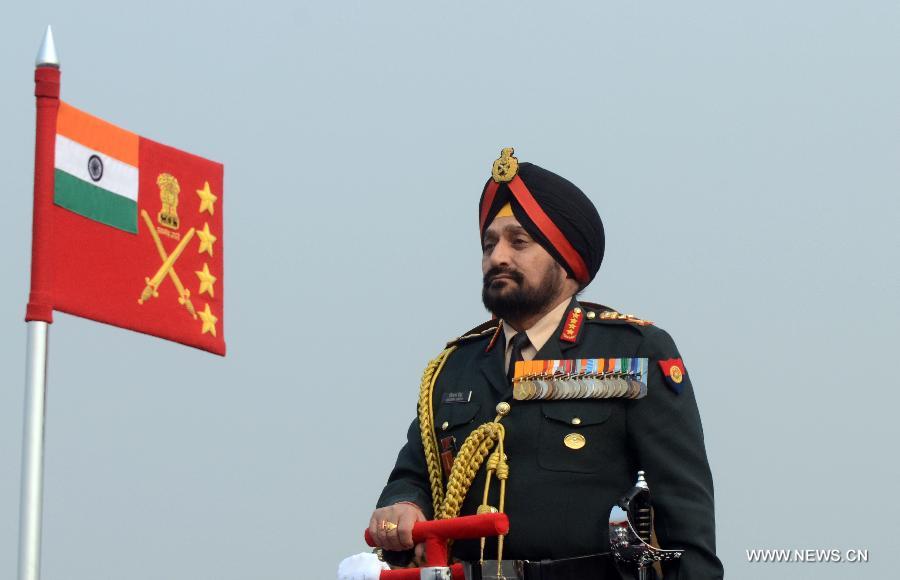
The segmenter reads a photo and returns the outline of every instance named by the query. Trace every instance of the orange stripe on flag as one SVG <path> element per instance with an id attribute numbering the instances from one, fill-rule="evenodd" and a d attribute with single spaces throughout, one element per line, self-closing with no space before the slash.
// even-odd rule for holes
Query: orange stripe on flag
<path id="1" fill-rule="evenodd" d="M 75 141 L 88 148 L 97 150 L 127 164 L 138 167 L 139 136 L 60 101 L 57 123 L 57 133 Z"/>

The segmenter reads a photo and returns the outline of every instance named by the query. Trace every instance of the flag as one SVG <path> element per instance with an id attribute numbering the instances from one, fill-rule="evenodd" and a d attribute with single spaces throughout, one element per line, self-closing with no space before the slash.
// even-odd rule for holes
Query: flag
<path id="1" fill-rule="evenodd" d="M 61 101 L 57 119 L 57 131 L 55 149 L 54 200 L 57 205 L 94 220 L 131 233 L 137 233 L 138 214 L 139 136 L 88 115 Z"/>
<path id="2" fill-rule="evenodd" d="M 56 124 L 53 205 L 47 214 L 52 221 L 50 239 L 41 256 L 36 250 L 33 260 L 50 260 L 52 273 L 52 309 L 152 335 L 224 355 L 223 221 L 222 216 L 223 165 L 146 139 L 60 101 Z"/>

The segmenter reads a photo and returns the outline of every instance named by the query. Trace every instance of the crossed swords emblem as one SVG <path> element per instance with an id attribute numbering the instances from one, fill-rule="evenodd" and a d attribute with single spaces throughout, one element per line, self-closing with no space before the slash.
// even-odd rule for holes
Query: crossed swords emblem
<path id="1" fill-rule="evenodd" d="M 178 244 L 172 253 L 168 255 L 157 233 L 150 217 L 146 211 L 142 209 L 141 215 L 152 237 L 160 257 L 163 261 L 156 273 L 151 277 L 145 278 L 145 287 L 138 301 L 139 305 L 153 297 L 158 297 L 158 288 L 167 276 L 171 279 L 179 295 L 178 302 L 187 309 L 194 320 L 198 317 L 190 298 L 190 291 L 185 288 L 175 270 L 174 265 L 192 238 L 195 232 L 194 228 L 190 228 L 183 239 Z"/>

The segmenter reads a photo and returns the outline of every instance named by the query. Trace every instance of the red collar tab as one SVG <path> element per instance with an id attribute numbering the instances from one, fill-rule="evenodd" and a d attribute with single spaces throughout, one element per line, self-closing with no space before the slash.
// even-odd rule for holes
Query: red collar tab
<path id="1" fill-rule="evenodd" d="M 578 307 L 574 307 L 568 313 L 559 339 L 567 342 L 574 343 L 577 341 L 584 318 L 584 314 L 582 308 Z"/>
<path id="2" fill-rule="evenodd" d="M 681 358 L 672 358 L 674 359 L 660 360 L 659 364 L 667 384 L 676 394 L 680 394 L 684 387 L 684 380 L 686 372 Z"/>

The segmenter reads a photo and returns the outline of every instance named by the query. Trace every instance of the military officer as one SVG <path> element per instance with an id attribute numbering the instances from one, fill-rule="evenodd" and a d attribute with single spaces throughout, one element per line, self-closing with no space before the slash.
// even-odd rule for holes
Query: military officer
<path id="1" fill-rule="evenodd" d="M 469 561 L 497 558 L 532 561 L 532 578 L 612 578 L 607 558 L 596 554 L 608 551 L 607 517 L 613 504 L 633 485 L 636 472 L 643 469 L 653 494 L 656 536 L 661 547 L 685 550 L 682 559 L 663 568 L 665 578 L 721 579 L 723 569 L 715 553 L 713 488 L 694 391 L 674 342 L 666 332 L 650 322 L 576 297 L 595 277 L 604 255 L 604 232 L 599 213 L 585 194 L 571 182 L 534 164 L 518 163 L 511 148 L 503 150 L 483 191 L 478 211 L 482 239 L 483 302 L 494 318 L 455 339 L 425 370 L 417 416 L 370 520 L 369 531 L 388 554 L 413 549 L 410 530 L 416 521 L 502 509 L 509 515 L 510 532 L 501 542 L 457 541 L 452 546 L 453 557 Z M 644 391 L 610 388 L 574 388 L 552 395 L 554 376 L 597 385 L 572 370 L 591 361 L 615 365 L 623 361 L 645 361 Z M 534 361 L 549 380 L 527 391 L 527 397 L 514 396 L 517 361 Z M 481 437 L 496 441 L 490 460 L 470 452 Z"/>

